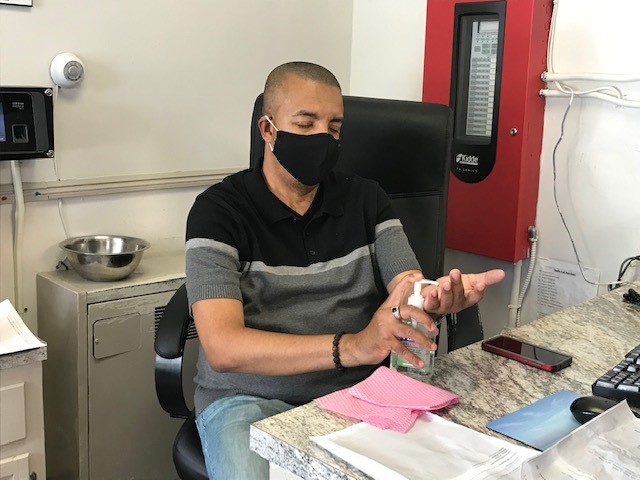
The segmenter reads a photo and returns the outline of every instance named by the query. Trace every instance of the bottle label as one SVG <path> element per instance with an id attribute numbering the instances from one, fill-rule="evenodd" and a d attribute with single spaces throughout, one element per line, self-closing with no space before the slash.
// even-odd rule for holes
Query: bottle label
<path id="1" fill-rule="evenodd" d="M 408 350 L 415 355 L 424 360 L 425 354 L 425 349 L 420 345 L 414 342 L 409 338 L 402 338 L 401 340 Z M 413 364 L 399 356 L 397 356 L 397 362 L 398 366 L 406 367 L 411 368 L 416 368 Z"/>

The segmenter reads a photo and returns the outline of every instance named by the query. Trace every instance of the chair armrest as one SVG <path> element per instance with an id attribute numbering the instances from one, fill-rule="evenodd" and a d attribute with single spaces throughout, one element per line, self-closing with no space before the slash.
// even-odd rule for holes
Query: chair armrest
<path id="1" fill-rule="evenodd" d="M 155 341 L 155 348 L 156 354 L 166 359 L 174 359 L 182 356 L 184 349 L 190 323 L 193 321 L 190 315 L 185 283 L 178 288 L 166 306 L 158 325 Z"/>
<path id="2" fill-rule="evenodd" d="M 156 359 L 155 364 L 155 380 L 157 397 L 162 408 L 173 417 L 187 418 L 191 412 L 185 402 L 182 378 L 183 355 L 189 327 L 192 318 L 189 312 L 186 290 L 184 283 L 174 294 L 167 305 L 158 325 L 155 342 Z"/>

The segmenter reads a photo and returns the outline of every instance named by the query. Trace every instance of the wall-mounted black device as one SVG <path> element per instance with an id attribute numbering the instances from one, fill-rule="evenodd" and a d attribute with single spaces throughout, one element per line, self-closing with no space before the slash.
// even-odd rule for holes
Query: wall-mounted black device
<path id="1" fill-rule="evenodd" d="M 50 158 L 54 156 L 53 114 L 53 92 L 52 88 L 0 87 L 0 161 L 39 158 Z"/>
<path id="2" fill-rule="evenodd" d="M 452 173 L 463 182 L 474 183 L 484 180 L 492 171 L 496 157 L 498 113 L 499 106 L 504 36 L 505 6 L 504 0 L 498 2 L 455 4 L 454 46 L 450 104 L 454 111 L 454 128 Z"/>

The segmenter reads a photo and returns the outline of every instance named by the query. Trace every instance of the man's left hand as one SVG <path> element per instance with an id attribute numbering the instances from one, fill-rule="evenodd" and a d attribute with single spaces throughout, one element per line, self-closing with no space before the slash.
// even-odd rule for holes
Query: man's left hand
<path id="1" fill-rule="evenodd" d="M 497 283 L 504 279 L 505 275 L 505 271 L 498 269 L 490 270 L 482 273 L 474 274 L 462 274 L 460 270 L 454 268 L 449 275 L 437 279 L 439 284 L 437 287 L 431 286 L 425 288 L 423 294 L 425 298 L 424 308 L 427 312 L 436 314 L 455 313 L 475 304 L 481 300 L 484 295 L 485 288 L 490 285 Z"/>

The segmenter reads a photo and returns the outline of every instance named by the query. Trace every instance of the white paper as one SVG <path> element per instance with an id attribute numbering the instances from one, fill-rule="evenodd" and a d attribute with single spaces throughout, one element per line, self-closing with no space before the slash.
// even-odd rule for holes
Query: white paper
<path id="1" fill-rule="evenodd" d="M 531 286 L 531 296 L 535 301 L 535 312 L 527 317 L 538 318 L 575 305 L 591 299 L 598 295 L 598 286 L 587 283 L 583 278 L 578 265 L 571 263 L 540 257 L 537 262 L 535 280 Z M 583 266 L 586 276 L 592 281 L 599 281 L 599 270 Z"/>
<path id="2" fill-rule="evenodd" d="M 5 300 L 0 303 L 0 355 L 22 351 L 37 348 L 45 345 L 29 330 L 9 300 Z"/>
<path id="3" fill-rule="evenodd" d="M 32 0 L 0 0 L 0 4 L 18 5 L 31 7 L 32 5 Z"/>
<path id="4" fill-rule="evenodd" d="M 310 438 L 315 442 L 376 480 L 407 480 L 431 478 L 464 480 L 501 479 L 519 479 L 522 462 L 537 454 L 535 450 L 515 445 L 500 439 L 483 434 L 441 418 L 435 414 L 424 413 L 407 433 L 379 429 L 363 422 L 325 436 Z"/>
<path id="5" fill-rule="evenodd" d="M 640 420 L 634 416 L 625 400 L 575 430 L 543 453 L 483 434 L 428 413 L 424 414 L 407 433 L 379 429 L 363 422 L 325 436 L 310 438 L 315 442 L 376 480 L 409 480 L 429 478 L 465 480 L 497 479 L 502 480 L 640 480 Z"/>
<path id="6" fill-rule="evenodd" d="M 640 480 L 640 419 L 636 418 L 628 407 L 625 400 L 580 427 L 549 449 L 525 463 L 522 468 L 522 480 L 558 479 L 563 480 L 583 480 L 587 479 L 610 480 Z"/>

